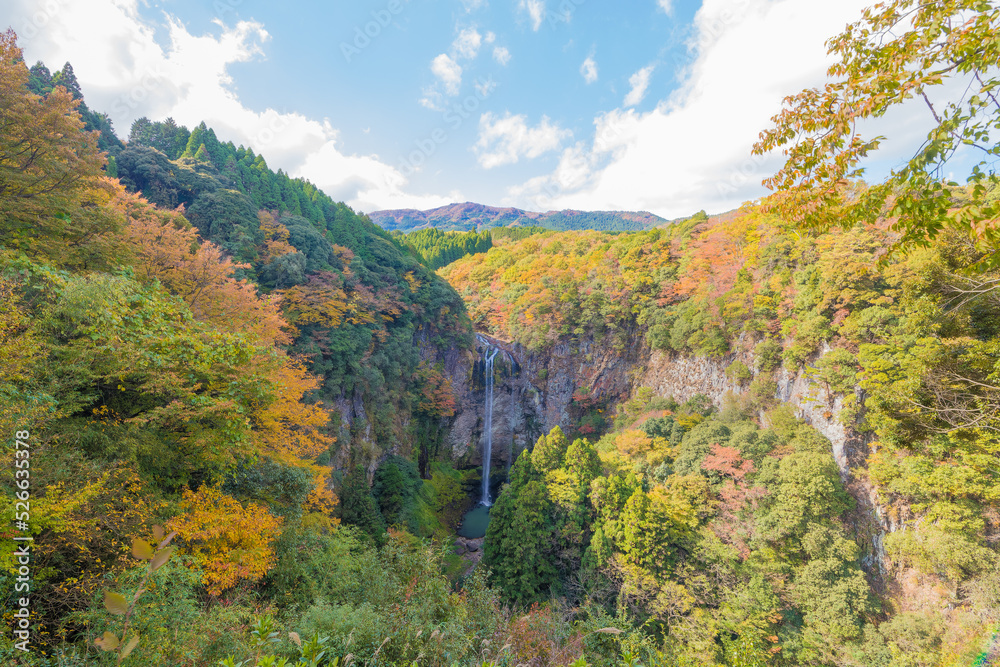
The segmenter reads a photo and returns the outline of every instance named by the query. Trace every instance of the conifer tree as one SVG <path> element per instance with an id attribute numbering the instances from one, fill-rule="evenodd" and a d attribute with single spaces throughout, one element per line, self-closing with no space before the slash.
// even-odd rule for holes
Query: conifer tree
<path id="1" fill-rule="evenodd" d="M 361 465 L 352 468 L 345 477 L 340 493 L 341 505 L 341 518 L 344 523 L 354 525 L 369 535 L 378 543 L 383 540 L 386 528 L 384 520 L 376 507 L 376 503 L 368 484 L 366 472 Z"/>
<path id="2" fill-rule="evenodd" d="M 521 604 L 526 604 L 545 598 L 556 578 L 556 567 L 552 564 L 555 538 L 552 516 L 553 508 L 544 484 L 540 479 L 529 455 L 518 456 L 511 473 L 511 482 L 503 491 L 491 510 L 491 517 L 484 544 L 484 565 L 492 570 L 493 583 L 501 589 L 506 597 Z"/>

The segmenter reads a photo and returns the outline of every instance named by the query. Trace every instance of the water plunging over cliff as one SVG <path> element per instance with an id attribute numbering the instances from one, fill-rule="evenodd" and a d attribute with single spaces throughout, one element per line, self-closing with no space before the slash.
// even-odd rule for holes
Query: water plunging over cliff
<path id="1" fill-rule="evenodd" d="M 482 489 L 481 504 L 488 507 L 491 505 L 490 490 L 490 466 L 492 454 L 492 427 L 494 384 L 494 359 L 501 350 L 484 338 L 479 337 L 479 341 L 485 345 L 484 356 L 484 375 L 485 395 L 484 418 L 483 457 Z"/>

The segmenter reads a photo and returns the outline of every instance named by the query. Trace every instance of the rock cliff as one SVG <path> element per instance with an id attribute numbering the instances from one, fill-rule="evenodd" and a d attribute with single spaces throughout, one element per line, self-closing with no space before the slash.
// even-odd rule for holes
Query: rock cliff
<path id="1" fill-rule="evenodd" d="M 612 407 L 625 400 L 639 387 L 650 387 L 658 396 L 672 396 L 680 402 L 702 393 L 720 408 L 727 394 L 744 394 L 749 386 L 726 374 L 726 370 L 737 358 L 751 369 L 755 364 L 751 354 L 740 352 L 717 358 L 697 357 L 651 350 L 642 344 L 618 350 L 607 341 L 560 342 L 541 352 L 530 351 L 517 344 L 486 337 L 487 342 L 507 352 L 495 368 L 492 469 L 501 479 L 515 456 L 554 426 L 574 424 L 574 394 L 581 390 Z M 885 557 L 881 542 L 885 533 L 895 528 L 864 471 L 870 446 L 866 438 L 847 427 L 838 419 L 844 398 L 830 393 L 804 370 L 777 369 L 775 399 L 794 407 L 795 414 L 828 438 L 843 481 L 858 505 L 848 519 L 864 553 L 864 566 L 877 590 L 885 591 Z M 481 342 L 475 350 L 446 354 L 445 369 L 455 392 L 458 408 L 445 437 L 445 445 L 459 465 L 478 466 L 482 464 L 485 395 L 481 359 L 486 347 Z M 830 349 L 825 345 L 813 359 L 813 363 Z"/>

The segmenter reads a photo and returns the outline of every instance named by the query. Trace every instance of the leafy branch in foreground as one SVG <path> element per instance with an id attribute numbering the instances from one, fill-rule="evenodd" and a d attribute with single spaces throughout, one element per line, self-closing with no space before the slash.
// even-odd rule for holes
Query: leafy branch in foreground
<path id="1" fill-rule="evenodd" d="M 823 228 L 886 216 L 895 219 L 892 223 L 902 246 L 923 246 L 948 227 L 956 228 L 994 246 L 1000 237 L 995 221 L 1000 209 L 991 193 L 1000 181 L 992 169 L 1000 153 L 996 132 L 1000 127 L 1000 44 L 995 37 L 1000 31 L 1000 6 L 983 0 L 892 0 L 866 10 L 861 19 L 827 42 L 829 53 L 840 58 L 827 72 L 831 80 L 821 89 L 813 88 L 785 98 L 783 110 L 772 119 L 775 126 L 761 133 L 753 153 L 760 155 L 781 147 L 788 159 L 780 171 L 763 184 L 783 194 L 777 207 L 797 221 Z M 885 137 L 862 138 L 858 123 L 883 117 L 894 108 L 913 99 L 927 106 L 932 128 L 904 166 L 893 170 L 883 183 L 861 190 L 853 184 L 865 171 L 861 163 L 879 148 Z M 969 154 L 981 156 L 968 173 L 966 196 L 960 198 L 959 184 L 945 180 L 944 175 L 958 166 L 951 158 L 967 159 Z M 991 267 L 1000 263 L 995 251 L 983 261 Z M 951 99 L 931 99 L 945 95 Z"/>
<path id="2" fill-rule="evenodd" d="M 105 589 L 104 607 L 112 614 L 125 617 L 120 637 L 111 631 L 107 631 L 94 640 L 95 645 L 104 651 L 117 652 L 116 665 L 120 665 L 139 644 L 139 635 L 133 635 L 125 641 L 137 601 L 146 590 L 146 586 L 152 574 L 166 563 L 174 552 L 175 547 L 168 545 L 175 536 L 176 532 L 165 535 L 164 529 L 157 524 L 153 529 L 154 536 L 158 543 L 155 548 L 148 542 L 139 538 L 133 538 L 132 552 L 135 557 L 148 563 L 146 572 L 130 601 L 124 595 Z"/>

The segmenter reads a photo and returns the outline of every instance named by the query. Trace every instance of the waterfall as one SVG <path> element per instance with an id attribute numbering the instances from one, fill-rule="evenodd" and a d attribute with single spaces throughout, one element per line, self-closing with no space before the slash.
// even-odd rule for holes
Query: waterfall
<path id="1" fill-rule="evenodd" d="M 481 504 L 488 507 L 491 505 L 489 490 L 490 483 L 489 481 L 492 450 L 492 429 L 494 382 L 494 359 L 501 350 L 486 340 L 480 337 L 480 341 L 487 346 L 484 352 L 485 407 L 484 424 L 483 458 L 482 491 Z"/>

